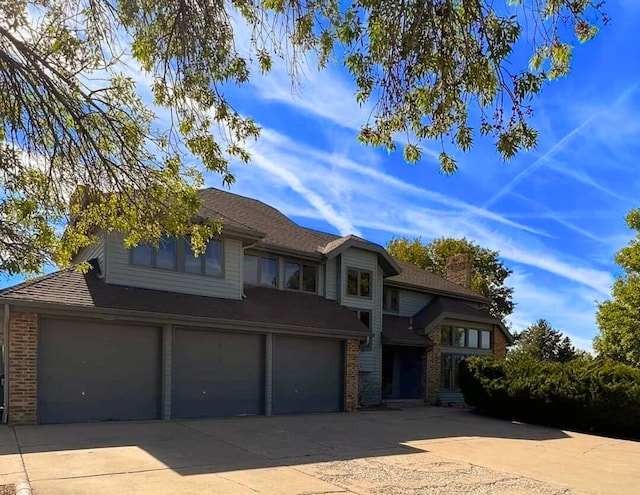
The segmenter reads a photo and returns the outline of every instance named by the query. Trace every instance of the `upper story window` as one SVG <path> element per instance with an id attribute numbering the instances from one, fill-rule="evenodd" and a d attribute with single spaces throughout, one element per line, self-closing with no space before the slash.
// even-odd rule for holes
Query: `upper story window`
<path id="1" fill-rule="evenodd" d="M 287 262 L 285 265 L 285 288 L 292 290 L 300 290 L 306 292 L 317 292 L 317 267 L 313 265 L 309 265 L 295 262 Z"/>
<path id="2" fill-rule="evenodd" d="M 176 242 L 175 238 L 165 237 L 163 236 L 159 241 L 157 249 L 147 244 L 141 244 L 131 249 L 131 264 L 139 266 L 143 266 L 176 271 L 177 261 L 177 255 Z"/>
<path id="3" fill-rule="evenodd" d="M 445 326 L 441 330 L 441 344 L 444 346 L 449 346 L 465 348 L 478 348 L 487 350 L 491 349 L 491 331 L 469 328 Z"/>
<path id="4" fill-rule="evenodd" d="M 220 240 L 213 240 L 209 242 L 204 253 L 196 257 L 189 242 L 186 238 L 184 241 L 184 251 L 183 268 L 186 273 L 202 274 L 214 276 L 223 276 L 223 242 Z"/>
<path id="5" fill-rule="evenodd" d="M 244 255 L 244 283 L 248 285 L 259 285 L 277 287 L 278 267 L 277 260 L 274 258 L 251 255 Z"/>
<path id="6" fill-rule="evenodd" d="M 399 312 L 399 291 L 393 288 L 385 286 L 383 290 L 383 310 L 390 312 Z"/>
<path id="7" fill-rule="evenodd" d="M 347 295 L 354 296 L 371 298 L 371 284 L 372 276 L 371 272 L 367 271 L 349 268 L 347 270 Z"/>
<path id="8" fill-rule="evenodd" d="M 223 276 L 223 240 L 211 240 L 207 246 L 205 252 L 196 257 L 188 240 L 184 239 L 179 243 L 175 237 L 164 237 L 160 239 L 157 249 L 145 243 L 130 249 L 130 261 L 132 265 L 156 268 L 187 273 L 200 274 L 215 276 Z"/>

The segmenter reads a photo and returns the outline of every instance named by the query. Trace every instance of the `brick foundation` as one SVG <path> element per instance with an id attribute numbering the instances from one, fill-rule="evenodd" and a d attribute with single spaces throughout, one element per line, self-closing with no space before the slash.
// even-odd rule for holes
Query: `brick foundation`
<path id="1" fill-rule="evenodd" d="M 496 328 L 493 333 L 493 356 L 497 358 L 505 358 L 507 350 L 507 342 L 506 337 L 503 332 Z"/>
<path id="2" fill-rule="evenodd" d="M 9 337 L 8 372 L 9 401 L 8 418 L 10 424 L 15 425 L 35 424 L 37 420 L 37 350 L 38 316 L 33 313 L 11 313 L 9 323 Z"/>
<path id="3" fill-rule="evenodd" d="M 344 410 L 348 412 L 356 410 L 358 406 L 358 374 L 359 366 L 358 362 L 359 358 L 359 340 L 347 340 L 345 346 L 345 397 Z"/>
<path id="4" fill-rule="evenodd" d="M 441 384 L 441 333 L 439 327 L 429 333 L 429 337 L 433 342 L 435 346 L 427 351 L 426 360 L 426 392 L 425 399 L 428 404 L 435 404 L 439 402 L 439 396 Z"/>

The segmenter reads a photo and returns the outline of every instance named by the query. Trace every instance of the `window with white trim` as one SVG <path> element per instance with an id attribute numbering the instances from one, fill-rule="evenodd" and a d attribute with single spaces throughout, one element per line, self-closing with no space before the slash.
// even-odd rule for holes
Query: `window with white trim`
<path id="1" fill-rule="evenodd" d="M 372 273 L 369 271 L 352 268 L 347 268 L 347 294 L 351 296 L 371 298 L 371 291 Z"/>

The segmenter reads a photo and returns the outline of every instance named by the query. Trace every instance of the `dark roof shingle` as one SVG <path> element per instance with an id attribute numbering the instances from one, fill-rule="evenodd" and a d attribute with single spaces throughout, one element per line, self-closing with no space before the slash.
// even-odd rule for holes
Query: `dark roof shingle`
<path id="1" fill-rule="evenodd" d="M 417 334 L 413 328 L 412 320 L 408 317 L 403 317 L 395 315 L 383 315 L 383 324 L 382 333 L 383 343 L 389 345 L 396 345 L 418 347 L 430 347 L 434 344 L 429 337 L 423 334 Z"/>
<path id="2" fill-rule="evenodd" d="M 401 274 L 386 278 L 386 282 L 418 288 L 425 289 L 429 289 L 437 293 L 453 295 L 482 302 L 486 301 L 486 298 L 470 289 L 452 282 L 443 277 L 436 275 L 413 264 L 394 258 L 402 270 Z"/>
<path id="3" fill-rule="evenodd" d="M 86 274 L 70 269 L 50 274 L 0 291 L 0 299 L 15 304 L 30 303 L 102 310 L 133 311 L 254 323 L 259 323 L 325 330 L 329 333 L 369 334 L 369 330 L 355 317 L 353 312 L 335 302 L 313 294 L 264 288 L 249 288 L 245 291 L 247 298 L 240 300 L 234 300 L 108 284 L 91 273 Z"/>

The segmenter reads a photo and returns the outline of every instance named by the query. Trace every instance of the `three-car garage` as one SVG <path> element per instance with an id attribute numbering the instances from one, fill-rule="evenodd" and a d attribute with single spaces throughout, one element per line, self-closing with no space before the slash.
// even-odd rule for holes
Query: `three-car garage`
<path id="1" fill-rule="evenodd" d="M 240 332 L 188 327 L 160 326 L 77 319 L 40 318 L 38 328 L 37 403 L 38 423 L 171 418 L 179 419 L 339 411 L 344 409 L 345 339 L 314 337 L 261 332 Z"/>

